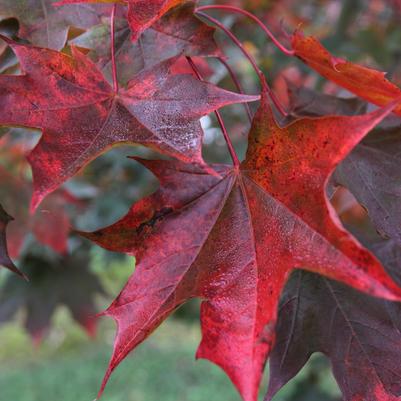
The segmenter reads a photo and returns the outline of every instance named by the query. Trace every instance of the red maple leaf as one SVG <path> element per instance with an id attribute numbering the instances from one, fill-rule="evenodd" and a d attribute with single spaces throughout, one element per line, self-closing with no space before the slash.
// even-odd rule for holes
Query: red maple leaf
<path id="1" fill-rule="evenodd" d="M 359 244 L 340 224 L 325 194 L 326 182 L 336 166 L 367 133 L 390 112 L 391 107 L 368 114 L 354 117 L 337 116 L 314 119 L 301 119 L 283 128 L 276 125 L 265 93 L 261 106 L 255 117 L 250 135 L 250 143 L 246 159 L 240 166 L 213 165 L 219 176 L 211 175 L 194 165 L 168 161 L 140 161 L 158 177 L 161 183 L 159 191 L 137 203 L 123 219 L 108 228 L 84 235 L 107 249 L 134 254 L 138 263 L 135 272 L 121 293 L 105 313 L 117 320 L 118 328 L 113 354 L 102 387 L 102 391 L 115 367 L 173 311 L 190 298 L 199 297 L 203 299 L 201 314 L 203 338 L 196 357 L 206 358 L 221 366 L 230 377 L 245 401 L 255 401 L 264 364 L 274 342 L 277 306 L 281 292 L 291 271 L 303 268 L 345 283 L 367 293 L 393 300 L 400 300 L 401 290 L 386 273 L 376 258 Z"/>
<path id="2" fill-rule="evenodd" d="M 374 104 L 382 106 L 393 100 L 401 98 L 401 89 L 389 81 L 385 77 L 385 73 L 349 62 L 346 60 L 332 56 L 314 37 L 305 37 L 301 32 L 297 31 L 292 38 L 292 47 L 296 56 L 313 69 L 326 78 Z M 401 115 L 401 104 L 394 109 L 395 113 Z"/>
<path id="3" fill-rule="evenodd" d="M 159 151 L 186 161 L 202 164 L 201 149 L 202 131 L 199 118 L 225 105 L 256 100 L 260 97 L 236 94 L 197 80 L 190 75 L 173 75 L 168 72 L 175 59 L 171 59 L 136 75 L 129 83 L 127 88 L 115 93 L 93 62 L 73 47 L 71 56 L 51 50 L 20 44 L 1 36 L 13 49 L 19 58 L 24 75 L 0 75 L 0 123 L 4 125 L 20 125 L 42 129 L 43 133 L 40 141 L 28 158 L 33 170 L 34 182 L 34 192 L 32 200 L 32 208 L 36 207 L 46 195 L 54 190 L 102 152 L 118 144 L 130 143 L 147 145 Z"/>

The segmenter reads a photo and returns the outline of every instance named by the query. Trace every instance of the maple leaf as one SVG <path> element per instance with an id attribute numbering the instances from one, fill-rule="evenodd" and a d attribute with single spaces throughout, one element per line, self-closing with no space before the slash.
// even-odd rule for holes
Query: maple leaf
<path id="1" fill-rule="evenodd" d="M 63 48 L 66 42 L 69 28 L 74 27 L 82 29 L 86 29 L 101 22 L 101 17 L 111 6 L 96 6 L 84 4 L 67 5 L 62 12 L 53 6 L 53 0 L 2 0 L 0 3 L 0 15 L 5 18 L 15 18 L 19 21 L 20 27 L 18 36 L 28 40 L 35 45 L 59 50 Z"/>
<path id="2" fill-rule="evenodd" d="M 183 54 L 187 56 L 200 56 L 207 57 L 220 55 L 215 41 L 213 37 L 215 30 L 202 22 L 193 15 L 194 5 L 190 3 L 173 9 L 150 27 L 143 34 L 135 43 L 130 40 L 130 30 L 126 19 L 118 18 L 115 22 L 115 34 L 116 62 L 118 66 L 118 74 L 120 82 L 126 83 L 133 75 L 143 69 L 148 69 L 165 60 Z M 110 39 L 110 24 L 105 23 L 95 26 L 71 41 L 70 43 L 83 48 L 92 49 L 89 55 L 107 77 L 111 77 L 112 71 L 111 53 L 110 48 L 104 45 Z"/>
<path id="3" fill-rule="evenodd" d="M 173 8 L 190 1 L 188 0 L 127 0 L 126 2 L 128 6 L 128 12 L 127 16 L 129 25 L 132 33 L 131 37 L 132 41 L 137 41 L 141 34 L 161 18 Z M 119 1 L 99 0 L 64 0 L 53 4 L 58 5 L 62 5 L 80 3 L 119 3 Z"/>
<path id="4" fill-rule="evenodd" d="M 20 271 L 14 264 L 11 259 L 8 252 L 7 244 L 6 231 L 8 223 L 14 219 L 10 216 L 6 212 L 0 203 L 0 265 L 21 276 L 25 276 Z"/>
<path id="5" fill-rule="evenodd" d="M 401 126 L 390 128 L 376 129 L 362 142 L 352 152 L 340 165 L 335 172 L 334 178 L 335 182 L 348 188 L 360 203 L 365 206 L 374 225 L 383 236 L 392 238 L 401 246 L 401 173 L 400 169 L 401 163 Z"/>
<path id="6" fill-rule="evenodd" d="M 287 286 L 282 299 L 277 328 L 277 342 L 270 359 L 270 383 L 266 401 L 271 399 L 284 384 L 297 374 L 314 352 L 321 352 L 330 358 L 334 375 L 346 401 L 398 401 L 401 394 L 401 387 L 400 383 L 401 369 L 399 362 L 401 355 L 401 309 L 399 303 L 391 303 L 361 294 L 343 285 L 307 272 L 295 272 Z M 401 283 L 400 269 L 401 249 L 395 242 L 383 241 L 374 245 L 374 251 L 397 282 Z"/>
<path id="7" fill-rule="evenodd" d="M 255 117 L 250 135 L 250 143 L 246 159 L 239 168 L 222 165 L 213 165 L 219 176 L 209 174 L 198 167 L 178 162 L 139 160 L 159 178 L 161 185 L 159 191 L 137 203 L 122 220 L 107 228 L 83 235 L 107 249 L 135 255 L 137 263 L 136 270 L 121 293 L 105 313 L 117 320 L 118 328 L 112 357 L 101 388 L 101 394 L 114 368 L 175 309 L 190 298 L 202 297 L 201 317 L 203 337 L 196 356 L 209 359 L 224 369 L 246 401 L 255 401 L 264 363 L 274 341 L 274 332 L 279 295 L 291 271 L 297 268 L 304 268 L 343 282 L 365 292 L 390 299 L 399 299 L 401 291 L 385 272 L 378 261 L 341 227 L 325 195 L 325 184 L 335 167 L 367 132 L 389 113 L 390 108 L 355 117 L 331 117 L 299 120 L 283 128 L 276 124 L 265 93 L 261 105 Z"/>
<path id="8" fill-rule="evenodd" d="M 301 32 L 297 31 L 292 37 L 292 47 L 297 57 L 324 77 L 332 81 L 364 99 L 377 105 L 382 106 L 401 97 L 401 89 L 389 81 L 385 77 L 385 73 L 349 62 L 341 58 L 334 57 L 313 37 L 305 37 Z M 393 111 L 401 116 L 401 105 L 399 104 Z"/>
<path id="9" fill-rule="evenodd" d="M 88 268 L 90 260 L 88 253 L 81 250 L 69 255 L 65 255 L 56 259 L 33 253 L 26 255 L 21 261 L 21 269 L 31 278 L 29 283 L 20 282 L 11 277 L 6 280 L 0 289 L 0 323 L 5 323 L 12 319 L 19 310 L 26 309 L 26 315 L 24 325 L 36 343 L 40 342 L 50 326 L 52 317 L 58 306 L 63 305 L 69 310 L 73 318 L 86 330 L 89 335 L 94 336 L 96 329 L 96 309 L 94 299 L 96 295 L 104 295 L 105 293 L 99 280 Z"/>
<path id="10" fill-rule="evenodd" d="M 259 96 L 241 95 L 218 88 L 211 84 L 200 82 L 190 75 L 170 75 L 169 70 L 175 59 L 171 59 L 136 75 L 129 83 L 127 89 L 122 89 L 116 94 L 92 61 L 74 48 L 71 56 L 51 50 L 20 44 L 1 37 L 9 43 L 19 58 L 24 74 L 19 76 L 5 75 L 0 76 L 2 91 L 0 95 L 0 125 L 20 125 L 42 129 L 43 134 L 39 143 L 28 157 L 34 175 L 34 193 L 32 199 L 32 208 L 36 207 L 45 196 L 54 190 L 97 156 L 114 145 L 127 143 L 144 144 L 168 155 L 179 157 L 184 160 L 202 164 L 201 143 L 203 133 L 199 120 L 203 116 L 225 105 L 257 100 Z"/>

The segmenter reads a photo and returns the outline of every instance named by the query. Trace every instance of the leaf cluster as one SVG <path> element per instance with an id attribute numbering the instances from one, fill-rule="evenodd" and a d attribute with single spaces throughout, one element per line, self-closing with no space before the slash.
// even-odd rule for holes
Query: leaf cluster
<path id="1" fill-rule="evenodd" d="M 200 298 L 202 338 L 196 356 L 216 363 L 226 372 L 245 401 L 256 401 L 265 364 L 270 359 L 270 382 L 266 400 L 270 400 L 303 366 L 314 352 L 322 352 L 331 360 L 333 372 L 346 401 L 394 401 L 401 398 L 399 302 L 401 298 L 401 89 L 380 71 L 333 55 L 315 38 L 296 30 L 281 43 L 258 17 L 231 4 L 202 6 L 187 0 L 128 0 L 123 2 L 83 0 L 43 1 L 31 0 L 15 1 L 1 0 L 0 14 L 4 19 L 0 51 L 0 123 L 5 129 L 0 152 L 7 163 L 0 167 L 0 262 L 3 267 L 31 278 L 32 284 L 20 282 L 13 275 L 5 284 L 0 300 L 0 322 L 11 318 L 21 306 L 27 308 L 26 328 L 38 339 L 46 330 L 56 304 L 68 305 L 75 319 L 93 334 L 94 295 L 105 293 L 100 283 L 89 269 L 84 240 L 75 238 L 77 234 L 109 250 L 136 257 L 136 271 L 104 314 L 115 319 L 118 327 L 112 356 L 100 390 L 100 397 L 113 370 L 175 310 L 192 298 Z M 131 159 L 158 178 L 159 188 L 132 204 L 127 214 L 114 223 L 93 232 L 81 221 L 80 230 L 72 232 L 71 208 L 79 217 L 89 198 L 100 198 L 97 188 L 115 166 L 106 165 L 81 195 L 69 185 L 74 176 L 82 178 L 103 154 L 120 145 L 142 145 L 142 156 Z M 217 11 L 247 17 L 267 34 L 281 53 L 356 97 L 347 99 L 305 89 L 303 78 L 271 88 L 253 55 L 228 28 L 210 14 Z M 214 36 L 217 26 L 249 61 L 260 84 L 260 95 L 245 95 L 241 81 Z M 204 131 L 199 119 L 214 112 L 232 163 L 206 162 L 203 156 Z M 246 156 L 240 160 L 220 108 L 243 103 L 249 120 Z M 204 80 L 210 71 L 209 59 L 218 60 L 235 84 L 236 93 Z M 23 253 L 22 248 L 28 234 L 59 254 L 52 266 L 34 252 Z M 40 140 L 27 151 L 13 141 L 16 126 L 40 130 Z M 149 185 L 151 181 L 135 173 L 128 180 Z M 11 261 L 22 252 L 23 274 Z M 24 160 L 28 160 L 32 173 L 32 184 Z M 72 237 L 80 246 L 70 246 Z"/>

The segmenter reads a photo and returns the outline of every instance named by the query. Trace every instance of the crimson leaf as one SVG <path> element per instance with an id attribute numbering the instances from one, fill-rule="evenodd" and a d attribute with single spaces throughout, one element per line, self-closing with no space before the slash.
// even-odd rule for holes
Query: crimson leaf
<path id="1" fill-rule="evenodd" d="M 123 219 L 108 228 L 84 235 L 107 249 L 134 254 L 137 261 L 136 271 L 118 297 L 105 313 L 117 321 L 118 329 L 112 358 L 102 386 L 102 391 L 115 367 L 175 309 L 190 298 L 199 297 L 203 299 L 201 314 L 203 338 L 196 356 L 211 360 L 223 368 L 237 387 L 245 401 L 255 401 L 263 367 L 274 341 L 275 323 L 280 294 L 291 271 L 297 268 L 306 268 L 369 293 L 389 299 L 398 299 L 401 291 L 385 272 L 378 261 L 340 225 L 325 195 L 325 184 L 335 167 L 367 132 L 389 113 L 392 107 L 361 116 L 302 119 L 282 128 L 276 124 L 265 93 L 261 106 L 255 117 L 250 135 L 250 143 L 246 159 L 239 168 L 222 165 L 213 166 L 219 176 L 211 175 L 194 165 L 187 165 L 181 162 L 141 160 L 162 182 L 159 191 L 137 203 Z"/>

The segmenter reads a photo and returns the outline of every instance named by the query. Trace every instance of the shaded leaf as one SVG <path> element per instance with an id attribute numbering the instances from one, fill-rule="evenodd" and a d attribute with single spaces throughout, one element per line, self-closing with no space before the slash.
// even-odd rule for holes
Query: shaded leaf
<path id="1" fill-rule="evenodd" d="M 348 157 L 339 164 L 332 179 L 333 184 L 344 186 L 349 189 L 359 202 L 367 208 L 370 218 L 378 231 L 385 237 L 393 238 L 397 243 L 401 244 L 401 121 L 399 117 L 393 117 L 389 116 L 360 143 L 355 148 Z M 331 108 L 333 113 L 341 113 L 349 115 L 354 115 L 364 108 L 364 103 L 356 98 L 346 99 L 320 94 L 303 88 L 299 89 L 290 87 L 290 100 L 293 115 L 303 116 L 307 115 L 314 116 L 321 116 L 327 113 Z"/>
<path id="2" fill-rule="evenodd" d="M 116 20 L 115 40 L 116 54 L 116 62 L 118 66 L 119 81 L 126 83 L 136 73 L 143 69 L 148 69 L 163 61 L 181 54 L 189 56 L 213 56 L 220 55 L 213 37 L 214 29 L 206 25 L 193 15 L 194 5 L 189 3 L 172 10 L 146 30 L 137 42 L 132 42 L 130 36 L 130 30 L 126 20 L 122 18 Z M 107 77 L 111 77 L 112 70 L 110 46 L 104 46 L 110 39 L 110 23 L 105 23 L 93 27 L 70 42 L 75 45 L 92 50 L 89 55 L 99 67 Z"/>
<path id="3" fill-rule="evenodd" d="M 328 115 L 348 115 L 350 116 L 361 113 L 366 111 L 366 103 L 358 98 L 343 98 L 325 94 L 319 93 L 313 90 L 302 87 L 297 87 L 288 82 L 288 91 L 291 113 L 292 117 L 303 117 L 307 116 L 316 117 Z"/>
<path id="4" fill-rule="evenodd" d="M 104 290 L 95 274 L 91 273 L 89 269 L 89 258 L 87 252 L 76 251 L 73 255 L 64 256 L 58 259 L 51 259 L 34 254 L 28 254 L 21 262 L 21 267 L 31 280 L 28 284 L 10 277 L 3 285 L 0 290 L 0 323 L 9 322 L 21 308 L 26 311 L 24 326 L 36 342 L 40 341 L 49 329 L 52 317 L 57 307 L 63 305 L 68 309 L 74 319 L 86 330 L 89 335 L 94 336 L 96 329 L 96 316 L 95 296 L 104 294 Z"/>
<path id="5" fill-rule="evenodd" d="M 395 128 L 377 129 L 368 136 L 340 165 L 336 171 L 334 177 L 335 182 L 348 188 L 362 205 L 367 208 L 370 218 L 381 235 L 394 239 L 401 247 L 401 125 Z"/>
<path id="6" fill-rule="evenodd" d="M 2 0 L 0 3 L 0 15 L 6 18 L 15 18 L 19 21 L 20 27 L 18 36 L 28 40 L 35 45 L 59 50 L 63 48 L 66 42 L 69 28 L 73 26 L 82 29 L 86 29 L 101 22 L 101 16 L 108 10 L 110 6 L 104 7 L 95 6 L 84 4 L 68 5 L 61 10 L 54 6 L 54 0 Z"/>
<path id="7" fill-rule="evenodd" d="M 144 31 L 155 23 L 173 8 L 189 1 L 190 0 L 127 0 L 128 10 L 127 18 L 132 33 L 131 37 L 132 41 L 136 41 Z M 79 3 L 118 3 L 121 1 L 97 0 L 63 0 L 54 4 L 58 5 L 69 5 Z"/>
<path id="8" fill-rule="evenodd" d="M 287 382 L 296 375 L 314 352 L 322 352 L 330 358 L 334 375 L 346 401 L 398 401 L 401 395 L 401 367 L 399 363 L 401 356 L 401 312 L 400 305 L 369 297 L 353 290 L 343 285 L 307 272 L 295 272 L 288 284 L 281 302 L 277 332 L 278 340 L 270 359 L 271 375 L 268 395 L 266 399 L 270 400 L 275 393 Z M 385 241 L 374 244 L 373 249 L 397 282 L 401 284 L 401 248 L 393 242 Z"/>

